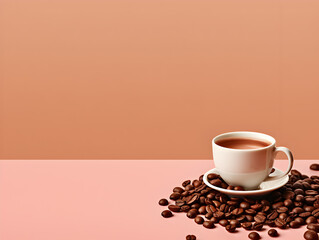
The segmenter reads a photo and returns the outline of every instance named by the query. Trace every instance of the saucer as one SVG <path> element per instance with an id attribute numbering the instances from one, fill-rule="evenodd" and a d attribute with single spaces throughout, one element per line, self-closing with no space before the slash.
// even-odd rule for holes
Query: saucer
<path id="1" fill-rule="evenodd" d="M 265 195 L 283 186 L 288 182 L 289 178 L 289 176 L 287 175 L 279 179 L 274 180 L 270 181 L 265 181 L 260 184 L 258 189 L 254 190 L 240 191 L 230 190 L 218 187 L 213 185 L 208 182 L 207 177 L 208 174 L 213 173 L 219 174 L 218 169 L 214 168 L 205 173 L 203 179 L 204 183 L 211 188 L 228 195 L 233 196 L 254 196 Z M 271 176 L 275 176 L 283 174 L 281 170 L 274 168 L 275 170 L 274 172 L 269 175 Z"/>

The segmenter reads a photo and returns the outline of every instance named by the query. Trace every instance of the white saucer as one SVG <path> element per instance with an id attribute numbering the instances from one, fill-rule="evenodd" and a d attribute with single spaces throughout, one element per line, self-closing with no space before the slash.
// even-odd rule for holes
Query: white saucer
<path id="1" fill-rule="evenodd" d="M 211 173 L 214 173 L 219 174 L 218 169 L 214 168 L 205 173 L 203 179 L 204 183 L 211 188 L 228 195 L 233 196 L 252 196 L 265 195 L 283 186 L 288 182 L 289 178 L 289 176 L 287 175 L 279 179 L 268 181 L 262 182 L 259 187 L 259 189 L 253 190 L 241 191 L 229 190 L 215 186 L 209 183 L 207 179 L 207 175 Z M 275 170 L 274 172 L 269 175 L 271 176 L 276 176 L 284 173 L 281 170 L 274 168 Z"/>

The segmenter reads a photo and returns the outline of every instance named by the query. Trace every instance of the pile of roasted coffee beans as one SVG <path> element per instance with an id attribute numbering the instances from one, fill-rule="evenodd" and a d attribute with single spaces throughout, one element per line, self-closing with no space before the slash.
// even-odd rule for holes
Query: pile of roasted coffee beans
<path id="1" fill-rule="evenodd" d="M 207 186 L 203 181 L 203 175 L 193 181 L 187 180 L 183 182 L 181 187 L 175 187 L 169 198 L 175 202 L 170 204 L 167 199 L 161 199 L 158 204 L 169 207 L 161 213 L 164 218 L 172 217 L 174 213 L 184 212 L 188 218 L 194 219 L 195 223 L 200 224 L 209 229 L 214 228 L 215 224 L 219 224 L 225 228 L 228 232 L 236 232 L 236 229 L 241 227 L 253 231 L 249 233 L 248 238 L 254 240 L 260 239 L 258 232 L 262 230 L 265 225 L 282 229 L 293 228 L 298 228 L 307 224 L 307 230 L 304 234 L 305 240 L 318 240 L 319 224 L 319 176 L 308 176 L 301 173 L 297 170 L 291 170 L 288 183 L 279 189 L 264 197 L 262 199 L 230 197 Z M 208 178 L 211 184 L 218 186 L 236 190 L 244 190 L 241 188 L 226 186 L 220 176 L 216 174 L 209 174 Z M 272 228 L 268 232 L 269 237 L 275 237 L 279 236 L 277 230 Z M 313 170 L 319 170 L 319 164 L 314 164 L 309 167 Z M 195 235 L 188 235 L 186 239 L 196 239 Z"/>

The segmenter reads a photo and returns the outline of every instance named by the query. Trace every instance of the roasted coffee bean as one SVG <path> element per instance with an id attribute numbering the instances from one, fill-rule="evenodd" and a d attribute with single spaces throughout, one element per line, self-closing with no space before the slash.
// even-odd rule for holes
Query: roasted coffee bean
<path id="1" fill-rule="evenodd" d="M 194 220 L 197 224 L 203 224 L 204 220 L 201 216 L 196 216 Z"/>
<path id="2" fill-rule="evenodd" d="M 191 183 L 191 181 L 189 180 L 187 180 L 183 182 L 182 185 L 184 187 L 185 187 Z"/>
<path id="3" fill-rule="evenodd" d="M 194 186 L 190 184 L 186 186 L 185 189 L 187 191 L 193 190 L 194 188 Z"/>
<path id="4" fill-rule="evenodd" d="M 226 204 L 222 204 L 219 209 L 220 211 L 225 212 L 226 212 Z"/>
<path id="5" fill-rule="evenodd" d="M 275 227 L 276 226 L 274 221 L 272 220 L 266 220 L 265 223 L 266 224 L 270 227 Z"/>
<path id="6" fill-rule="evenodd" d="M 267 217 L 269 220 L 273 220 L 277 218 L 279 214 L 278 213 L 276 210 L 273 210 L 272 212 L 267 215 Z"/>
<path id="7" fill-rule="evenodd" d="M 221 185 L 222 181 L 218 178 L 208 181 L 213 185 L 217 187 L 221 187 Z"/>
<path id="8" fill-rule="evenodd" d="M 221 204 L 219 201 L 215 200 L 213 200 L 213 205 L 214 203 L 215 207 L 219 208 Z"/>
<path id="9" fill-rule="evenodd" d="M 257 211 L 261 209 L 263 206 L 262 204 L 255 204 L 250 206 L 251 208 L 252 209 Z"/>
<path id="10" fill-rule="evenodd" d="M 307 229 L 312 230 L 318 233 L 319 231 L 319 224 L 316 224 L 312 223 L 307 225 Z"/>
<path id="11" fill-rule="evenodd" d="M 167 206 L 168 204 L 168 200 L 166 199 L 160 199 L 159 201 L 159 205 L 163 206 Z"/>
<path id="12" fill-rule="evenodd" d="M 202 182 L 198 180 L 194 180 L 192 184 L 192 185 L 196 188 L 202 185 Z"/>
<path id="13" fill-rule="evenodd" d="M 233 210 L 232 213 L 232 214 L 236 216 L 240 215 L 245 211 L 241 208 L 237 208 Z"/>
<path id="14" fill-rule="evenodd" d="M 315 210 L 316 209 L 312 206 L 304 206 L 304 210 L 308 212 L 311 212 Z"/>
<path id="15" fill-rule="evenodd" d="M 298 194 L 295 198 L 296 201 L 300 202 L 304 201 L 304 196 L 300 194 Z"/>
<path id="16" fill-rule="evenodd" d="M 227 205 L 232 206 L 237 206 L 238 204 L 238 202 L 237 201 L 233 201 L 229 200 L 231 201 L 227 201 Z"/>
<path id="17" fill-rule="evenodd" d="M 168 210 L 164 210 L 161 214 L 164 218 L 168 218 L 173 216 L 172 212 Z"/>
<path id="18" fill-rule="evenodd" d="M 313 196 L 318 195 L 318 191 L 314 190 L 306 190 L 305 193 L 306 195 L 310 195 Z"/>
<path id="19" fill-rule="evenodd" d="M 239 227 L 240 226 L 240 222 L 236 219 L 232 219 L 230 220 L 229 221 L 230 225 L 235 225 L 233 226 Z"/>
<path id="20" fill-rule="evenodd" d="M 318 235 L 315 231 L 311 230 L 307 230 L 304 234 L 304 238 L 307 240 L 318 240 Z"/>
<path id="21" fill-rule="evenodd" d="M 306 224 L 315 223 L 317 223 L 317 218 L 313 216 L 309 216 L 306 220 L 306 222 L 305 220 Z"/>
<path id="22" fill-rule="evenodd" d="M 292 191 L 287 191 L 285 192 L 284 192 L 282 196 L 283 196 L 284 199 L 293 199 L 295 195 L 296 194 Z"/>
<path id="23" fill-rule="evenodd" d="M 171 194 L 170 197 L 171 200 L 176 200 L 180 198 L 181 196 L 181 194 L 176 192 L 175 192 Z"/>
<path id="24" fill-rule="evenodd" d="M 206 208 L 205 206 L 201 206 L 198 210 L 199 214 L 201 214 L 205 215 L 207 213 Z"/>
<path id="25" fill-rule="evenodd" d="M 275 225 L 279 228 L 285 228 L 286 226 L 286 221 L 282 219 L 278 218 L 273 221 L 275 221 Z"/>
<path id="26" fill-rule="evenodd" d="M 315 209 L 313 212 L 312 210 L 312 215 L 316 217 L 319 217 L 319 208 Z"/>
<path id="27" fill-rule="evenodd" d="M 300 213 L 299 216 L 299 217 L 306 218 L 310 216 L 312 214 L 309 212 L 302 212 L 304 213 Z"/>
<path id="28" fill-rule="evenodd" d="M 222 182 L 221 185 L 222 188 L 227 189 L 228 185 L 226 183 Z"/>
<path id="29" fill-rule="evenodd" d="M 211 173 L 207 175 L 207 179 L 209 180 L 213 180 L 214 179 L 219 178 L 219 175 L 214 173 Z"/>
<path id="30" fill-rule="evenodd" d="M 212 212 L 213 213 L 217 211 L 217 209 L 212 205 L 207 205 L 206 208 L 206 212 Z"/>
<path id="31" fill-rule="evenodd" d="M 181 211 L 184 212 L 188 212 L 190 210 L 190 206 L 188 205 L 185 205 L 181 206 Z"/>
<path id="32" fill-rule="evenodd" d="M 261 231 L 263 227 L 263 223 L 261 223 L 255 222 L 252 227 L 253 230 Z"/>
<path id="33" fill-rule="evenodd" d="M 295 221 L 291 221 L 289 224 L 290 227 L 293 228 L 299 228 L 301 226 L 299 222 Z"/>
<path id="34" fill-rule="evenodd" d="M 187 212 L 187 217 L 190 218 L 195 218 L 197 216 L 198 212 L 198 210 L 196 209 L 192 209 Z"/>
<path id="35" fill-rule="evenodd" d="M 186 238 L 186 240 L 196 240 L 196 236 L 194 235 L 187 235 Z"/>
<path id="36" fill-rule="evenodd" d="M 254 219 L 253 215 L 247 215 L 249 214 L 245 215 L 245 218 L 248 220 L 246 221 L 253 222 L 254 220 Z"/>
<path id="37" fill-rule="evenodd" d="M 198 209 L 199 209 L 201 205 L 199 203 L 195 203 L 191 205 L 191 208 Z"/>
<path id="38" fill-rule="evenodd" d="M 242 201 L 244 202 L 241 202 L 239 206 L 241 207 L 239 208 L 248 209 L 250 208 L 250 204 L 248 202 Z"/>
<path id="39" fill-rule="evenodd" d="M 318 171 L 319 169 L 319 164 L 314 163 L 316 164 L 311 164 L 310 167 L 311 171 L 312 170 Z"/>
<path id="40" fill-rule="evenodd" d="M 295 201 L 294 204 L 295 207 L 302 207 L 303 206 L 303 202 L 299 202 Z"/>
<path id="41" fill-rule="evenodd" d="M 227 219 L 221 219 L 219 222 L 220 225 L 224 227 L 228 225 L 229 223 Z"/>
<path id="42" fill-rule="evenodd" d="M 304 219 L 300 217 L 297 217 L 293 220 L 299 222 L 300 225 L 304 225 L 305 224 L 305 220 Z"/>
<path id="43" fill-rule="evenodd" d="M 227 231 L 232 233 L 235 232 L 236 228 L 236 226 L 231 224 L 229 226 L 228 224 L 225 228 Z"/>
<path id="44" fill-rule="evenodd" d="M 260 239 L 260 235 L 256 232 L 252 232 L 250 233 L 249 233 L 248 237 L 250 238 L 248 239 L 255 240 L 259 240 Z"/>
<path id="45" fill-rule="evenodd" d="M 252 209 L 247 209 L 246 208 L 245 213 L 251 215 L 255 215 L 256 213 L 256 211 Z"/>
<path id="46" fill-rule="evenodd" d="M 175 212 L 180 212 L 180 207 L 175 205 L 169 205 L 168 208 L 170 211 Z"/>
<path id="47" fill-rule="evenodd" d="M 241 222 L 241 227 L 242 227 L 247 230 L 250 230 L 252 227 L 252 223 L 250 222 L 243 222 L 242 224 Z"/>
<path id="48" fill-rule="evenodd" d="M 271 237 L 277 237 L 279 235 L 276 229 L 269 229 L 268 231 L 268 235 Z"/>
<path id="49" fill-rule="evenodd" d="M 206 196 L 206 197 L 211 200 L 214 199 L 215 195 L 216 194 L 210 193 Z"/>
<path id="50" fill-rule="evenodd" d="M 266 216 L 259 214 L 257 214 L 254 218 L 255 222 L 258 223 L 264 223 L 266 219 Z"/>
<path id="51" fill-rule="evenodd" d="M 244 191 L 245 189 L 241 186 L 235 186 L 234 189 L 236 191 Z"/>
<path id="52" fill-rule="evenodd" d="M 292 212 L 298 214 L 302 213 L 303 211 L 304 213 L 304 209 L 300 207 L 294 207 L 296 208 L 292 209 Z"/>
<path id="53" fill-rule="evenodd" d="M 204 181 L 203 180 L 204 175 L 202 174 L 199 178 L 200 181 Z"/>
<path id="54" fill-rule="evenodd" d="M 295 189 L 296 189 L 300 188 L 303 189 L 303 187 L 302 183 L 298 182 L 296 182 L 291 186 Z"/>
<path id="55" fill-rule="evenodd" d="M 234 190 L 234 186 L 229 185 L 226 189 L 229 190 Z"/>
<path id="56" fill-rule="evenodd" d="M 302 174 L 297 170 L 296 169 L 292 169 L 290 173 L 293 175 L 300 177 L 301 177 Z"/>
<path id="57" fill-rule="evenodd" d="M 213 217 L 209 220 L 212 221 L 214 223 L 218 223 L 219 221 L 220 220 L 214 217 Z"/>
<path id="58" fill-rule="evenodd" d="M 276 209 L 278 213 L 284 213 L 288 211 L 288 208 L 283 206 L 281 207 L 279 207 Z"/>
<path id="59" fill-rule="evenodd" d="M 319 188 L 319 184 L 311 184 L 311 189 L 318 190 Z"/>
<path id="60" fill-rule="evenodd" d="M 290 207 L 294 204 L 293 203 L 291 199 L 286 199 L 284 202 L 284 206 L 289 207 Z"/>
<path id="61" fill-rule="evenodd" d="M 206 228 L 210 229 L 215 227 L 214 222 L 210 221 L 204 221 L 203 226 Z"/>
<path id="62" fill-rule="evenodd" d="M 182 194 L 180 193 L 184 192 L 184 189 L 180 187 L 175 187 L 173 190 L 173 192 L 176 192 Z"/>

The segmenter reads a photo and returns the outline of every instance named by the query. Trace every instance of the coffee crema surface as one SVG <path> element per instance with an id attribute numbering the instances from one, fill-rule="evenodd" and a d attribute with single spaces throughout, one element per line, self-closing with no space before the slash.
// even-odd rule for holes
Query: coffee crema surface
<path id="1" fill-rule="evenodd" d="M 266 141 L 256 140 L 258 139 L 242 138 L 226 138 L 216 141 L 217 146 L 218 145 L 226 148 L 237 149 L 257 149 L 266 147 L 270 145 L 271 143 Z"/>

